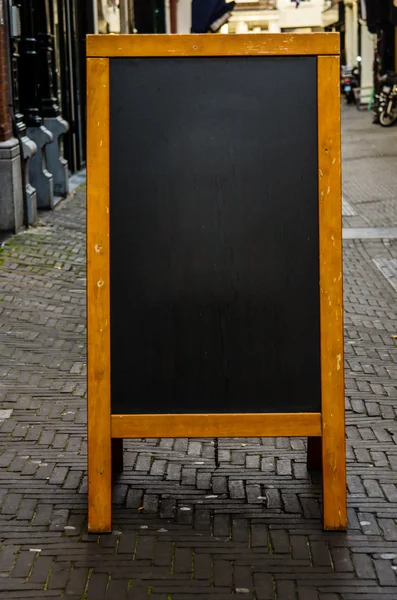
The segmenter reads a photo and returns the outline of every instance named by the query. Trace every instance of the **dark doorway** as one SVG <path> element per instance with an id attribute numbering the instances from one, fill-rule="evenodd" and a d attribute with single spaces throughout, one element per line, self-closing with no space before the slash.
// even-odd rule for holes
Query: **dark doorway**
<path id="1" fill-rule="evenodd" d="M 86 100 L 86 91 L 85 44 L 86 34 L 93 31 L 92 3 L 87 0 L 57 0 L 53 2 L 54 8 L 54 24 L 55 44 L 60 74 L 59 82 L 60 86 L 60 102 L 63 117 L 68 121 L 70 128 L 68 133 L 64 137 L 64 156 L 68 160 L 70 172 L 75 172 L 85 167 L 86 155 L 86 116 L 85 112 Z"/>

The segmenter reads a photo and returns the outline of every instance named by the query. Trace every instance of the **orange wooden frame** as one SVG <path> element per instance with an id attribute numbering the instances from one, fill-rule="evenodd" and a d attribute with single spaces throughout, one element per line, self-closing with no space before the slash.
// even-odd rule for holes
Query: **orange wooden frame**
<path id="1" fill-rule="evenodd" d="M 341 194 L 339 62 L 339 36 L 335 34 L 258 35 L 216 36 L 205 35 L 87 36 L 87 295 L 88 309 L 88 530 L 95 532 L 111 532 L 112 448 L 114 469 L 122 461 L 121 438 L 142 437 L 194 437 L 309 436 L 309 463 L 322 465 L 323 481 L 323 521 L 325 530 L 343 530 L 347 528 L 344 403 Z M 109 61 L 109 57 L 184 56 L 268 56 L 305 55 L 317 56 L 319 206 L 321 373 L 322 396 L 320 413 L 278 414 L 112 415 L 110 399 L 110 350 L 109 183 Z M 322 451 L 321 459 L 315 454 Z"/>
<path id="2" fill-rule="evenodd" d="M 272 437 L 281 436 L 290 437 L 311 436 L 316 437 L 321 435 L 321 413 L 274 413 L 270 414 L 182 414 L 160 415 L 111 415 L 111 426 L 112 438 L 141 438 L 148 437 L 148 431 L 151 438 L 165 437 L 178 438 L 185 437 Z"/>
<path id="3" fill-rule="evenodd" d="M 126 57 L 193 56 L 264 56 L 311 55 L 315 56 L 328 55 L 338 55 L 340 50 L 339 35 L 334 33 L 311 33 L 309 34 L 268 34 L 260 35 L 244 34 L 236 36 L 226 36 L 222 35 L 204 36 L 200 34 L 174 35 L 91 35 L 87 37 L 87 57 Z"/>

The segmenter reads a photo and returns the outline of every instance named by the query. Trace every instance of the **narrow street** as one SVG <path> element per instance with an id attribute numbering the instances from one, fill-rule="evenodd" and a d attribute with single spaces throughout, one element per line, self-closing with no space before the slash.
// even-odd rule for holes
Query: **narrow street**
<path id="1" fill-rule="evenodd" d="M 306 468 L 305 439 L 136 440 L 125 442 L 125 470 L 114 486 L 113 534 L 100 536 L 87 534 L 86 421 L 85 187 L 50 213 L 41 213 L 39 226 L 8 240 L 0 253 L 0 598 L 95 600 L 193 600 L 229 600 L 233 595 L 249 600 L 397 600 L 397 128 L 384 129 L 371 124 L 371 114 L 343 107 L 343 125 L 345 348 L 349 529 L 347 533 L 322 532 L 320 475 L 309 476 Z"/>

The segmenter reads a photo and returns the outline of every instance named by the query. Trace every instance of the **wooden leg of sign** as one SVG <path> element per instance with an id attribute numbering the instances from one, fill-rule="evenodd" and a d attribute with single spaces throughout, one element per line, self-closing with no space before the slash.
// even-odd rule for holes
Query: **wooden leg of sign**
<path id="1" fill-rule="evenodd" d="M 122 472 L 123 468 L 123 438 L 112 438 L 112 472 L 113 476 L 114 476 Z"/>
<path id="2" fill-rule="evenodd" d="M 307 440 L 307 466 L 308 470 L 322 470 L 322 437 L 309 437 Z"/>
<path id="3" fill-rule="evenodd" d="M 338 56 L 319 56 L 317 60 L 318 74 L 318 150 L 319 172 L 319 206 L 320 294 L 321 364 L 322 396 L 322 436 L 323 514 L 324 530 L 345 530 L 347 526 L 346 491 L 346 469 L 344 396 L 343 311 L 342 268 L 342 227 L 340 157 L 341 134 L 340 119 L 340 65 Z"/>
<path id="4" fill-rule="evenodd" d="M 325 530 L 346 530 L 347 526 L 347 503 L 345 449 L 345 433 L 343 425 L 338 429 L 336 426 L 333 432 L 330 426 L 328 433 L 325 430 L 322 440 L 322 453 L 323 467 L 322 471 L 323 485 L 323 522 Z"/>
<path id="5" fill-rule="evenodd" d="M 95 533 L 111 531 L 111 502 L 112 498 L 111 481 L 111 417 L 110 394 L 110 284 L 109 249 L 109 63 L 108 59 L 99 58 L 87 60 L 87 216 L 87 297 L 89 309 L 87 313 L 88 383 L 88 530 Z"/>
<path id="6" fill-rule="evenodd" d="M 110 436 L 106 439 L 105 435 L 101 440 L 101 429 L 96 436 L 92 427 L 88 437 L 88 531 L 94 533 L 102 533 L 111 532 L 112 528 L 112 473 L 111 450 L 111 441 Z"/>

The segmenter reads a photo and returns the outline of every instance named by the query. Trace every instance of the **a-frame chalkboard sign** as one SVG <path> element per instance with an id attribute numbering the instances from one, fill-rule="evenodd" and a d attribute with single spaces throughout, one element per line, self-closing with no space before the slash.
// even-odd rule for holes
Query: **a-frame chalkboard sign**
<path id="1" fill-rule="evenodd" d="M 308 466 L 322 466 L 324 529 L 346 529 L 346 491 L 344 409 L 340 153 L 339 38 L 337 34 L 259 35 L 89 36 L 87 40 L 88 208 L 88 459 L 89 531 L 111 532 L 111 494 L 112 468 L 122 468 L 122 438 L 308 436 Z"/>

